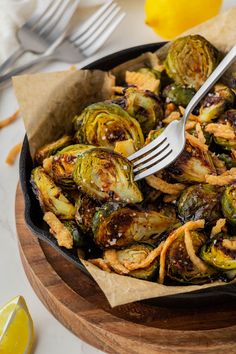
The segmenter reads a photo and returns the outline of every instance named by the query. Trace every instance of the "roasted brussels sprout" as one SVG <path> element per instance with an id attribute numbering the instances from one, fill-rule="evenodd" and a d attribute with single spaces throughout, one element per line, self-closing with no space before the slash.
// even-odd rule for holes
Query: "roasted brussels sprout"
<path id="1" fill-rule="evenodd" d="M 58 140 L 51 143 L 45 145 L 36 151 L 35 158 L 35 159 L 38 164 L 42 164 L 43 160 L 48 157 L 55 154 L 57 151 L 69 145 L 73 142 L 73 140 L 72 136 L 66 135 L 64 135 Z"/>
<path id="2" fill-rule="evenodd" d="M 87 195 L 83 194 L 77 198 L 75 206 L 76 207 L 75 218 L 77 224 L 83 232 L 91 233 L 92 227 L 92 220 L 95 213 L 99 205 L 98 203 L 91 199 L 87 196 Z"/>
<path id="3" fill-rule="evenodd" d="M 85 240 L 85 236 L 79 232 L 78 228 L 75 222 L 73 221 L 66 221 L 65 223 L 64 221 L 64 226 L 69 230 L 73 238 L 73 243 L 75 247 L 84 247 L 86 244 Z"/>
<path id="4" fill-rule="evenodd" d="M 211 278 L 216 272 L 215 270 L 210 268 L 211 267 L 206 267 L 207 271 L 202 273 L 197 266 L 192 262 L 188 254 L 185 243 L 184 232 L 172 243 L 167 252 L 166 259 L 166 273 L 169 278 L 176 281 L 181 283 L 192 284 L 202 284 L 208 282 Z M 206 241 L 206 236 L 202 233 L 195 231 L 190 231 L 191 238 L 194 250 L 196 255 L 200 249 Z"/>
<path id="5" fill-rule="evenodd" d="M 229 107 L 234 103 L 235 95 L 232 90 L 228 87 L 222 84 L 218 83 L 214 87 L 211 93 L 208 94 L 204 99 L 199 111 L 199 116 L 198 118 L 200 122 L 205 123 L 211 122 L 213 120 L 220 117 L 221 114 Z"/>
<path id="6" fill-rule="evenodd" d="M 223 213 L 226 218 L 231 224 L 236 225 L 236 184 L 234 184 L 232 185 L 227 187 L 224 192 L 222 196 L 221 205 L 222 203 L 222 209 Z"/>
<path id="7" fill-rule="evenodd" d="M 205 219 L 206 225 L 213 223 L 221 217 L 221 205 L 220 201 L 221 197 L 220 189 L 215 186 L 204 184 L 198 184 L 189 187 L 184 190 L 181 195 L 178 201 L 178 215 L 183 222 L 194 220 Z"/>
<path id="8" fill-rule="evenodd" d="M 166 97 L 168 102 L 172 102 L 178 105 L 180 105 L 184 107 L 186 107 L 195 94 L 197 92 L 192 88 L 190 88 L 176 84 L 173 83 L 173 84 L 168 85 L 163 91 L 163 96 Z"/>
<path id="9" fill-rule="evenodd" d="M 133 180 L 133 173 L 132 164 L 124 157 L 108 149 L 95 148 L 85 152 L 77 158 L 77 160 L 73 174 L 74 180 L 80 189 L 91 197 L 98 200 L 123 202 L 130 203 L 139 203 L 143 199 L 142 194 L 137 185 Z"/>
<path id="10" fill-rule="evenodd" d="M 225 240 L 231 241 L 230 237 L 227 234 L 221 233 L 214 237 L 207 243 L 201 248 L 200 255 L 201 259 L 202 259 L 209 264 L 221 270 L 231 270 L 236 269 L 236 249 L 231 249 L 227 247 L 227 243 L 225 243 Z"/>
<path id="11" fill-rule="evenodd" d="M 85 151 L 92 149 L 95 146 L 79 144 L 74 144 L 76 145 L 71 145 L 58 152 L 52 159 L 50 169 L 50 174 L 56 183 L 66 188 L 70 188 L 75 186 L 75 183 L 72 177 L 77 157 Z"/>
<path id="12" fill-rule="evenodd" d="M 164 64 L 168 75 L 178 84 L 193 88 L 197 90 L 200 88 L 217 66 L 219 59 L 219 54 L 216 48 L 211 45 L 207 40 L 199 35 L 191 35 L 179 38 L 173 42 L 168 52 L 168 54 Z"/>
<path id="13" fill-rule="evenodd" d="M 102 247 L 110 247 L 112 246 L 117 248 L 132 244 L 134 241 L 141 242 L 155 243 L 159 236 L 164 232 L 170 229 L 176 221 L 176 217 L 172 214 L 168 216 L 160 212 L 152 211 L 142 211 L 133 209 L 129 207 L 119 207 L 119 205 L 112 203 L 108 203 L 101 207 L 94 216 L 93 221 L 93 230 L 95 243 Z"/>
<path id="14" fill-rule="evenodd" d="M 137 149 L 141 148 L 144 143 L 144 137 L 139 123 L 136 119 L 132 117 L 124 110 L 116 104 L 108 102 L 99 102 L 91 105 L 84 109 L 80 116 L 76 116 L 74 119 L 75 130 L 77 131 L 75 137 L 79 143 L 91 144 L 93 145 L 114 148 L 116 142 L 131 139 L 134 141 L 135 147 Z"/>
<path id="15" fill-rule="evenodd" d="M 145 243 L 135 243 L 129 246 L 128 246 L 121 250 L 117 250 L 117 257 L 119 262 L 122 263 L 127 262 L 132 264 L 133 263 L 140 263 L 144 260 L 146 259 L 149 254 L 153 249 L 153 248 L 154 247 L 149 244 Z M 130 276 L 141 279 L 148 280 L 152 280 L 156 277 L 158 269 L 158 263 L 159 263 L 158 259 L 155 259 L 147 268 L 139 269 L 134 270 L 129 273 Z"/>
<path id="16" fill-rule="evenodd" d="M 48 211 L 52 212 L 60 218 L 65 220 L 69 219 L 73 219 L 75 214 L 75 208 L 73 204 L 65 197 L 61 190 L 54 182 L 51 177 L 47 175 L 44 171 L 42 167 L 37 167 L 32 171 L 31 178 L 31 182 L 33 189 L 33 191 L 39 201 L 40 205 L 44 212 Z"/>
<path id="17" fill-rule="evenodd" d="M 155 128 L 157 124 L 163 117 L 163 112 L 162 103 L 159 97 L 150 91 L 139 90 L 133 87 L 130 87 L 125 90 L 124 96 L 116 100 L 111 101 L 119 105 L 133 117 L 137 119 L 141 127 L 144 134 L 147 134 L 150 130 Z"/>
<path id="18" fill-rule="evenodd" d="M 216 172 L 212 158 L 208 151 L 204 151 L 195 147 L 194 149 L 189 143 L 187 143 L 183 152 L 177 160 L 171 165 L 167 169 L 171 176 L 178 181 L 183 182 L 205 182 L 205 175 L 212 174 L 216 174 Z"/>

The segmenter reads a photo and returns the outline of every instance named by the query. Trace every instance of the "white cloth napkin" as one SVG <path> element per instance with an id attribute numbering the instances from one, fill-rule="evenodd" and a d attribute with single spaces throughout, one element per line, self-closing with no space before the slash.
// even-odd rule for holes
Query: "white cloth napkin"
<path id="1" fill-rule="evenodd" d="M 16 35 L 16 31 L 18 27 L 22 25 L 35 9 L 37 5 L 37 0 L 0 0 L 0 36 L 1 40 L 0 51 L 0 63 L 7 59 L 12 52 L 17 49 L 18 45 Z"/>
<path id="2" fill-rule="evenodd" d="M 44 0 L 0 0 L 0 37 L 1 41 L 0 50 L 0 64 L 10 56 L 18 47 L 18 43 L 16 33 L 17 29 L 28 19 L 38 6 L 43 7 L 47 2 Z M 108 0 L 78 0 L 78 5 L 82 7 L 98 5 L 103 3 Z M 55 1 L 53 0 L 46 0 L 49 1 Z"/>

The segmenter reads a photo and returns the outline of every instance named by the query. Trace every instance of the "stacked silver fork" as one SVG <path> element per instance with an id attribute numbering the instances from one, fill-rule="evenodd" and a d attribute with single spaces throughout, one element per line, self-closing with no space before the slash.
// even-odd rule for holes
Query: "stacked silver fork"
<path id="1" fill-rule="evenodd" d="M 108 1 L 102 6 L 78 28 L 72 34 L 68 36 L 68 31 L 70 27 L 70 21 L 77 7 L 77 0 L 59 0 L 57 1 L 51 1 L 41 13 L 36 13 L 18 30 L 18 37 L 20 45 L 19 49 L 7 60 L 0 66 L 0 72 L 2 72 L 14 64 L 16 60 L 26 52 L 31 52 L 35 54 L 40 54 L 36 59 L 9 72 L 0 76 L 0 83 L 1 85 L 7 81 L 13 76 L 17 75 L 25 71 L 42 62 L 53 60 L 57 60 L 72 63 L 77 63 L 86 58 L 93 55 L 104 43 L 109 37 L 124 17 L 125 13 L 121 12 L 121 8 L 112 0 Z"/>

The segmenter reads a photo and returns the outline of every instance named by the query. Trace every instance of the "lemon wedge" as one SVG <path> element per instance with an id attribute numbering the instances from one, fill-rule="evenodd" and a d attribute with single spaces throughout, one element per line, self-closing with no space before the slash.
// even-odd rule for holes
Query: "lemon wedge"
<path id="1" fill-rule="evenodd" d="M 150 0 L 146 0 L 145 7 L 146 18 L 146 22 L 153 30 L 164 38 L 168 39 L 172 39 L 186 30 L 217 15 L 219 12 L 222 2 L 222 0 Z"/>
<path id="2" fill-rule="evenodd" d="M 3 306 L 0 310 L 0 354 L 30 354 L 33 345 L 34 333 L 33 322 L 28 310 L 25 300 L 22 296 L 17 296 L 9 302 Z"/>

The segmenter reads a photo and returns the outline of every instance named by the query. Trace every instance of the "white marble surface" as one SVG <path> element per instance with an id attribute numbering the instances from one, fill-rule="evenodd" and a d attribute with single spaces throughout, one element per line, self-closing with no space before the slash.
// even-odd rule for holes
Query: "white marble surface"
<path id="1" fill-rule="evenodd" d="M 24 129 L 21 119 L 6 128 L 0 131 L 0 237 L 0 306 L 18 294 L 22 294 L 25 298 L 34 321 L 37 339 L 36 340 L 35 354 L 65 354 L 66 352 L 72 354 L 95 354 L 101 352 L 93 348 L 82 341 L 72 334 L 59 323 L 48 311 L 39 300 L 33 291 L 24 273 L 20 260 L 17 247 L 15 226 L 14 209 L 15 190 L 18 180 L 18 161 L 11 168 L 4 163 L 8 150 L 16 143 L 22 141 L 24 134 Z M 103 48 L 93 57 L 88 62 L 118 50 L 132 46 L 159 41 L 161 40 L 153 31 L 144 24 L 144 0 L 120 0 L 118 1 L 127 13 L 127 15 L 122 24 L 115 32 Z M 0 115 L 1 119 L 9 115 L 17 109 L 17 104 L 12 89 L 10 88 L 0 92 Z M 55 63 L 42 69 L 45 71 L 61 70 L 68 68 L 68 64 L 62 63 Z M 236 5 L 236 0 L 224 0 L 224 9 Z"/>

